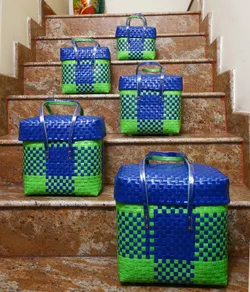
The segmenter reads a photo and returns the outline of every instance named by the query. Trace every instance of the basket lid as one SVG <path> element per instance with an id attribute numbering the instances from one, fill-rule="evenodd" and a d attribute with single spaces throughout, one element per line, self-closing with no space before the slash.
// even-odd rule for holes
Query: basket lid
<path id="1" fill-rule="evenodd" d="M 92 59 L 93 59 L 94 48 L 92 47 L 78 47 L 78 55 L 81 60 Z M 60 51 L 60 59 L 61 61 L 70 60 L 76 60 L 76 56 L 75 53 L 74 48 L 61 48 Z M 111 56 L 109 48 L 105 47 L 98 47 L 96 50 L 95 59 L 105 59 L 110 60 L 111 58 Z"/>
<path id="2" fill-rule="evenodd" d="M 160 90 L 161 86 L 161 75 L 159 74 L 152 74 L 148 75 L 144 74 L 145 75 L 141 75 L 141 90 Z M 163 90 L 180 91 L 182 91 L 183 87 L 183 78 L 180 76 L 169 75 L 165 75 L 164 80 Z M 137 75 L 133 75 L 129 76 L 121 76 L 119 82 L 119 90 L 136 90 L 138 89 L 137 80 Z"/>
<path id="3" fill-rule="evenodd" d="M 105 123 L 103 117 L 87 116 L 78 116 L 75 124 L 73 136 L 73 141 L 88 140 L 95 140 L 102 139 L 106 136 Z M 68 115 L 46 115 L 45 118 L 45 122 L 48 139 L 50 141 L 69 141 L 69 132 L 72 120 L 72 116 Z M 44 141 L 44 130 L 43 125 L 40 121 L 39 117 L 33 117 L 20 121 L 19 136 L 19 141 Z"/>
<path id="4" fill-rule="evenodd" d="M 183 164 L 153 164 L 149 165 L 146 165 L 146 173 L 147 189 L 149 204 L 162 205 L 173 205 L 186 206 L 188 201 L 188 172 L 187 167 Z M 219 205 L 224 205 L 230 203 L 229 194 L 229 178 L 214 167 L 198 164 L 192 164 L 194 171 L 194 192 L 193 205 L 196 206 Z M 143 204 L 144 200 L 142 189 L 142 185 L 140 180 L 139 165 L 135 164 L 131 164 L 121 166 L 115 178 L 115 200 L 120 203 L 139 204 Z"/>
<path id="5" fill-rule="evenodd" d="M 116 38 L 128 37 L 131 38 L 151 38 L 156 39 L 156 28 L 147 26 L 148 27 L 136 26 L 129 26 L 129 28 L 128 28 L 125 26 L 118 26 L 116 30 Z"/>

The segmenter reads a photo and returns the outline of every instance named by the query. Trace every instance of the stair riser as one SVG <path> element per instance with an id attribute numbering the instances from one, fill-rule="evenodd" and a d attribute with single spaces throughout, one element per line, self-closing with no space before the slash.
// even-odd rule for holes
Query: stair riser
<path id="1" fill-rule="evenodd" d="M 67 36 L 85 36 L 94 37 L 104 35 L 115 35 L 116 29 L 118 25 L 125 25 L 127 17 L 97 17 L 92 18 L 48 18 L 46 22 L 46 28 L 47 36 L 54 36 L 58 37 Z M 146 16 L 147 18 L 148 26 L 152 26 L 157 28 L 157 34 L 176 33 L 199 33 L 199 14 L 194 15 L 170 15 Z M 135 21 L 131 25 L 142 25 L 140 21 L 133 20 Z"/>
<path id="2" fill-rule="evenodd" d="M 205 58 L 205 37 L 179 37 L 163 38 L 159 37 L 156 42 L 157 54 L 156 59 L 186 59 Z M 60 61 L 60 48 L 65 47 L 72 47 L 71 40 L 39 40 L 36 44 L 36 60 L 39 62 L 55 62 Z M 116 60 L 116 39 L 98 39 L 99 44 L 102 46 L 106 46 L 110 48 L 112 60 Z"/>
<path id="3" fill-rule="evenodd" d="M 225 132 L 225 109 L 224 102 L 219 98 L 199 98 L 183 98 L 183 119 L 182 132 L 186 133 Z M 86 115 L 101 116 L 105 118 L 107 133 L 120 133 L 119 123 L 120 115 L 120 103 L 119 99 L 87 99 L 80 101 Z M 33 100 L 27 99 L 25 100 L 9 100 L 8 105 L 8 114 L 9 134 L 18 134 L 19 120 L 38 115 L 39 108 L 44 100 Z M 72 108 L 59 106 L 54 108 L 54 114 L 63 114 L 67 115 L 72 113 Z"/>
<path id="4" fill-rule="evenodd" d="M 150 151 L 174 151 L 183 152 L 187 154 L 191 161 L 211 165 L 218 168 L 230 178 L 232 183 L 242 183 L 242 162 L 241 143 L 202 144 L 191 144 L 185 143 L 181 145 L 179 144 L 149 144 L 139 145 L 135 144 L 115 145 L 106 145 L 105 150 L 105 184 L 113 184 L 115 175 L 122 164 L 131 163 L 137 163 Z M 1 146 L 0 151 L 0 159 L 1 163 L 0 174 L 0 183 L 6 182 L 17 183 L 22 183 L 22 145 L 17 145 L 9 146 Z"/>
<path id="5" fill-rule="evenodd" d="M 66 208 L 62 209 L 48 209 L 40 208 L 38 209 L 4 209 L 0 210 L 0 221 L 1 225 L 0 234 L 0 256 L 67 256 L 116 256 L 115 208 L 78 208 L 72 209 Z M 229 209 L 229 255 L 245 257 L 248 256 L 248 246 L 250 230 L 250 209 Z"/>
<path id="6" fill-rule="evenodd" d="M 24 94 L 31 95 L 35 95 L 52 94 L 53 92 L 59 94 L 61 93 L 61 66 L 33 66 L 31 67 L 26 67 L 25 69 Z M 212 65 L 208 63 L 203 64 L 170 64 L 164 65 L 168 74 L 178 75 L 182 75 L 184 78 L 184 92 L 207 92 L 212 91 Z M 135 74 L 136 69 L 136 65 L 126 65 L 122 64 L 120 65 L 112 65 L 111 71 L 112 79 L 112 93 L 116 93 L 118 90 L 118 84 L 120 76 L 125 75 L 130 75 Z"/>

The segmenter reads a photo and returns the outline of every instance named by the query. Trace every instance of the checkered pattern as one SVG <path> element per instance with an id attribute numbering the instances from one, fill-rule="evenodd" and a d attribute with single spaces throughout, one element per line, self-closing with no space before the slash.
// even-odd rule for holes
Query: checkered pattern
<path id="1" fill-rule="evenodd" d="M 145 133 L 150 134 L 161 134 L 163 129 L 163 121 L 161 120 L 138 120 L 138 133 L 143 134 Z"/>
<path id="2" fill-rule="evenodd" d="M 62 61 L 62 89 L 63 93 L 109 93 L 111 86 L 110 61 L 108 60 L 96 59 L 93 67 L 92 60 L 81 60 L 80 64 L 73 60 L 71 61 Z"/>
<path id="3" fill-rule="evenodd" d="M 145 248 L 146 243 L 143 213 L 135 213 L 131 212 L 127 213 L 118 211 L 117 214 L 118 238 L 118 254 L 124 257 L 142 259 L 146 258 L 146 246 Z"/>
<path id="4" fill-rule="evenodd" d="M 165 91 L 162 99 L 160 95 L 159 91 L 145 90 L 141 90 L 139 98 L 137 95 L 137 91 L 133 90 L 120 90 L 121 102 L 121 132 L 125 134 L 174 134 L 180 132 L 181 122 L 181 91 Z"/>
<path id="5" fill-rule="evenodd" d="M 93 176 L 100 175 L 102 172 L 102 148 L 99 146 L 89 146 L 85 146 L 76 148 L 75 153 L 75 158 L 76 156 L 74 167 L 75 165 L 75 174 L 78 176 Z"/>
<path id="6" fill-rule="evenodd" d="M 46 182 L 46 192 L 49 194 L 56 194 L 65 195 L 74 193 L 74 180 L 71 178 L 73 177 L 53 176 L 48 176 Z"/>
<path id="7" fill-rule="evenodd" d="M 187 211 L 186 207 L 149 205 L 150 228 L 145 230 L 144 213 L 144 206 L 139 204 L 136 205 L 116 202 L 117 216 L 117 232 L 119 276 L 122 282 L 132 282 L 162 283 L 173 284 L 188 284 L 225 285 L 227 282 L 227 257 L 226 253 L 227 247 L 226 241 L 227 239 L 227 206 L 203 206 L 195 207 L 193 211 L 194 216 L 193 231 L 188 230 L 187 219 Z"/>
<path id="8" fill-rule="evenodd" d="M 68 159 L 68 143 L 64 142 L 53 142 L 49 143 L 49 159 L 45 160 L 45 151 L 43 142 L 24 142 L 24 184 L 25 194 L 30 195 L 54 194 L 83 195 L 97 196 L 102 189 L 103 153 L 102 140 L 94 140 L 92 141 L 77 141 L 73 143 L 72 159 Z"/>
<path id="9" fill-rule="evenodd" d="M 185 260 L 181 260 L 173 259 L 164 261 L 160 259 L 159 259 L 156 264 L 156 265 L 154 269 L 156 282 L 162 283 L 177 284 L 186 284 L 191 283 L 194 277 L 194 265 L 190 262 Z"/>
<path id="10" fill-rule="evenodd" d="M 214 212 L 210 213 L 202 213 L 196 215 L 196 228 L 195 241 L 196 239 L 195 246 L 195 259 L 198 261 L 208 262 L 212 262 L 222 260 L 226 258 L 227 254 L 227 214 L 224 212 Z"/>
<path id="11" fill-rule="evenodd" d="M 120 60 L 129 59 L 140 60 L 151 59 L 155 59 L 156 52 L 155 47 L 155 39 L 145 38 L 144 41 L 140 38 L 118 38 L 117 41 L 118 55 L 118 59 Z M 128 52 L 125 55 L 124 52 Z"/>
<path id="12" fill-rule="evenodd" d="M 165 91 L 164 96 L 164 119 L 169 120 L 180 120 L 181 118 L 181 96 L 179 92 L 172 92 L 166 93 Z"/>
<path id="13" fill-rule="evenodd" d="M 45 175 L 46 167 L 45 158 L 45 154 L 44 147 L 40 147 L 34 148 L 36 147 L 29 147 L 31 148 L 24 147 L 24 175 L 42 176 Z"/>
<path id="14" fill-rule="evenodd" d="M 75 74 L 76 70 L 76 63 L 71 63 L 71 64 L 64 62 L 66 63 L 62 63 L 62 83 L 65 84 L 75 84 L 76 80 Z"/>
<path id="15" fill-rule="evenodd" d="M 94 83 L 110 83 L 111 81 L 110 71 L 109 64 L 96 64 L 94 72 Z"/>
<path id="16" fill-rule="evenodd" d="M 125 95 L 121 95 L 121 119 L 136 119 L 137 117 L 137 99 L 136 95 L 132 95 L 126 94 Z"/>

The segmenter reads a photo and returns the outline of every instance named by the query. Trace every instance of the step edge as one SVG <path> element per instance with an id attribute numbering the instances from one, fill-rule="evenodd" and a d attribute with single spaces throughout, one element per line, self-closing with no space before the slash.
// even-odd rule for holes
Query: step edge
<path id="1" fill-rule="evenodd" d="M 109 13 L 107 14 L 95 14 L 75 15 L 49 15 L 45 16 L 45 19 L 59 19 L 72 18 L 70 19 L 79 18 L 100 18 L 119 17 L 127 17 L 134 13 Z M 146 12 L 148 13 L 143 13 L 144 16 L 161 16 L 180 15 L 200 15 L 201 13 L 201 11 L 178 11 L 174 12 L 160 12 L 154 13 Z"/>
<path id="2" fill-rule="evenodd" d="M 214 60 L 210 58 L 205 58 L 201 59 L 169 59 L 153 60 L 155 62 L 157 62 L 163 64 L 177 64 L 190 63 L 194 64 L 205 63 L 210 63 L 214 62 Z M 61 62 L 27 62 L 22 65 L 25 67 L 61 67 Z M 138 64 L 143 61 L 152 61 L 152 60 L 135 60 L 123 61 L 119 61 L 115 60 L 117 61 L 111 61 L 111 65 L 124 65 L 128 64 L 129 65 Z"/>
<path id="3" fill-rule="evenodd" d="M 71 94 L 73 95 L 67 94 L 58 94 L 53 96 L 54 98 L 67 99 L 120 99 L 120 95 L 118 94 Z M 197 97 L 198 98 L 220 98 L 225 96 L 225 92 L 200 92 L 198 93 L 182 93 L 182 97 L 187 98 Z M 50 96 L 48 95 L 11 95 L 6 98 L 9 100 L 45 100 L 46 98 L 50 98 Z"/>
<path id="4" fill-rule="evenodd" d="M 117 145 L 138 144 L 163 144 L 161 143 L 178 144 L 182 143 L 191 144 L 195 144 L 199 143 L 206 144 L 220 144 L 224 143 L 231 144 L 238 144 L 243 142 L 243 138 L 231 135 L 223 138 L 223 133 L 219 133 L 222 137 L 193 137 L 171 136 L 166 136 L 158 137 L 160 136 L 144 137 L 140 137 L 134 136 L 128 137 L 124 136 L 112 138 L 107 136 L 104 140 L 105 145 Z M 19 141 L 16 136 L 16 138 L 8 139 L 4 139 L 3 136 L 0 140 L 0 146 L 11 145 L 21 145 L 23 141 Z M 109 134 L 112 135 L 114 134 Z"/>
<path id="5" fill-rule="evenodd" d="M 179 37 L 206 37 L 206 34 L 204 33 L 171 33 L 167 34 L 157 34 L 157 38 L 162 38 Z M 78 35 L 74 36 L 64 36 L 60 37 L 44 36 L 39 36 L 35 37 L 35 40 L 38 41 L 45 40 L 49 41 L 62 40 L 71 40 L 71 39 L 76 37 L 79 38 L 89 38 L 89 36 L 85 36 Z M 116 39 L 116 36 L 114 35 L 99 35 L 94 37 L 96 38 L 94 39 Z"/>

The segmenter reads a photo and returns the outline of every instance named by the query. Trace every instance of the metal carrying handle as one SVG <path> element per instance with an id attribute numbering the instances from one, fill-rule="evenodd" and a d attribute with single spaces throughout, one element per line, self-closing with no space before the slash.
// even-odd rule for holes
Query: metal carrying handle
<path id="1" fill-rule="evenodd" d="M 142 62 L 137 66 L 136 70 L 137 80 L 137 88 L 138 98 L 140 98 L 141 90 L 142 73 L 140 72 L 142 71 L 146 73 L 160 73 L 160 79 L 161 83 L 160 90 L 160 97 L 164 96 L 163 95 L 164 87 L 164 79 L 165 77 L 164 70 L 162 66 L 162 65 L 157 62 Z M 143 68 L 141 71 L 139 68 L 143 66 L 156 66 L 160 68 L 154 69 Z"/>
<path id="2" fill-rule="evenodd" d="M 146 29 L 147 27 L 147 21 L 145 17 L 140 13 L 132 15 L 129 17 L 128 18 L 126 22 L 126 27 L 127 35 L 129 44 L 130 46 L 130 41 L 129 30 L 130 24 L 132 19 L 138 19 L 142 20 L 143 24 L 143 29 L 142 42 L 144 42 Z"/>
<path id="3" fill-rule="evenodd" d="M 97 52 L 97 48 L 100 47 L 99 43 L 95 40 L 94 39 L 82 38 L 73 38 L 72 41 L 73 48 L 75 53 L 75 55 L 78 65 L 80 65 L 80 60 L 81 62 L 79 55 L 77 43 L 84 43 L 88 42 L 90 43 L 94 43 L 93 50 L 92 64 L 94 67 L 95 57 Z"/>
<path id="4" fill-rule="evenodd" d="M 150 160 L 165 161 L 184 161 L 188 169 L 188 192 L 187 201 L 188 223 L 188 229 L 192 231 L 193 225 L 193 217 L 192 213 L 193 207 L 194 183 L 194 172 L 193 165 L 189 161 L 187 157 L 184 153 L 178 152 L 149 152 L 139 164 L 140 175 L 140 179 L 142 188 L 143 195 L 145 200 L 144 205 L 145 227 L 145 229 L 149 229 L 149 204 L 147 184 L 146 177 L 146 164 L 148 164 Z"/>
<path id="5" fill-rule="evenodd" d="M 65 100 L 48 99 L 48 100 L 44 102 L 40 108 L 39 113 L 39 118 L 40 122 L 43 126 L 44 134 L 44 143 L 46 155 L 46 159 L 49 159 L 49 144 L 46 127 L 44 115 L 44 108 L 45 106 L 51 116 L 53 113 L 50 107 L 50 105 L 61 105 L 76 106 L 75 110 L 72 116 L 72 119 L 70 127 L 69 134 L 68 149 L 69 159 L 72 159 L 72 149 L 73 139 L 74 129 L 77 117 L 77 116 L 82 115 L 84 115 L 84 112 L 79 102 L 75 101 Z"/>

